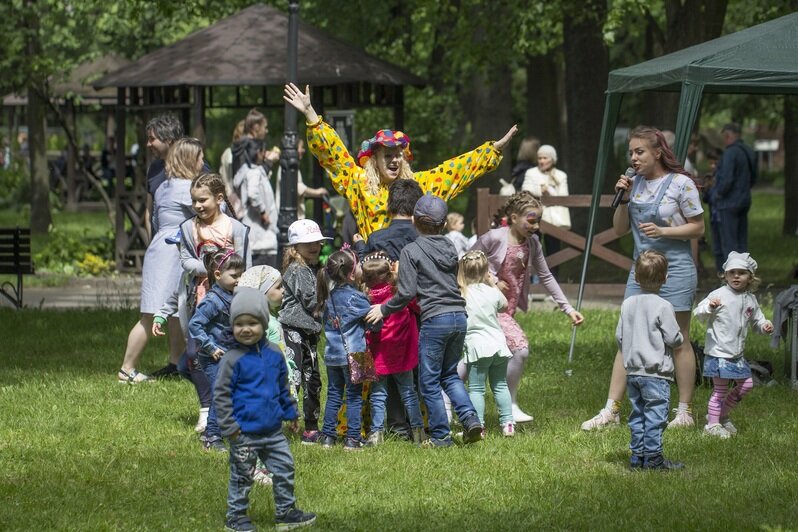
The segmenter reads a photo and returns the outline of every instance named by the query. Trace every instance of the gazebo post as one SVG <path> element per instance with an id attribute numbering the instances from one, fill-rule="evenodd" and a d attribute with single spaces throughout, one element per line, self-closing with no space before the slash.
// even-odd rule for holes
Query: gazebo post
<path id="1" fill-rule="evenodd" d="M 404 88 L 402 85 L 398 85 L 394 87 L 394 104 L 393 108 L 394 114 L 394 126 L 396 130 L 404 131 Z"/>
<path id="2" fill-rule="evenodd" d="M 67 158 L 66 181 L 67 185 L 66 204 L 66 210 L 69 212 L 77 212 L 76 181 L 75 169 L 77 156 L 76 148 L 71 141 L 67 146 Z M 78 141 L 76 127 L 76 122 L 74 98 L 67 98 L 65 102 L 65 118 L 67 127 L 74 135 L 75 145 Z"/>
<path id="3" fill-rule="evenodd" d="M 313 188 L 319 188 L 324 186 L 324 170 L 316 158 L 311 156 L 312 176 Z M 319 116 L 323 116 L 324 112 L 324 87 L 319 87 L 311 93 L 312 103 Z M 313 202 L 313 220 L 323 220 L 323 203 L 317 200 Z M 305 149 L 310 149 L 307 145 Z"/>
<path id="4" fill-rule="evenodd" d="M 296 115 L 296 109 L 291 105 L 285 104 L 284 130 L 280 162 L 282 178 L 281 183 L 281 201 L 278 219 L 278 261 L 288 243 L 288 228 L 297 218 L 297 185 L 299 165 L 297 146 Z M 297 83 L 298 33 L 298 17 L 299 7 L 298 0 L 289 0 L 289 16 L 287 48 L 288 62 L 287 82 Z"/>
<path id="5" fill-rule="evenodd" d="M 116 138 L 116 199 L 115 203 L 116 211 L 115 216 L 116 222 L 115 235 L 115 258 L 117 271 L 122 271 L 125 251 L 127 245 L 125 227 L 125 217 L 123 203 L 128 200 L 125 193 L 125 165 L 126 107 L 126 87 L 119 87 L 117 91 L 117 104 L 115 112 Z"/>
<path id="6" fill-rule="evenodd" d="M 201 86 L 193 86 L 192 129 L 192 135 L 204 144 L 205 142 L 205 129 L 206 125 L 205 120 L 205 87 Z"/>

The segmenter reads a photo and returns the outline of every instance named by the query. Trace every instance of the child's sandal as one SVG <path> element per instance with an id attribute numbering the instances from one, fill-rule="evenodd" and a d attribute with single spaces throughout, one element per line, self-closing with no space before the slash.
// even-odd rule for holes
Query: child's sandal
<path id="1" fill-rule="evenodd" d="M 142 373 L 134 369 L 133 371 L 127 372 L 122 369 L 118 370 L 118 382 L 121 383 L 132 384 L 136 384 L 148 381 L 149 377 Z"/>

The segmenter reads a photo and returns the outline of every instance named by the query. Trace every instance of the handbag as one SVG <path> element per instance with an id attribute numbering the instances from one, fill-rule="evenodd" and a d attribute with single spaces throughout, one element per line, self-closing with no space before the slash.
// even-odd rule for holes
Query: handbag
<path id="1" fill-rule="evenodd" d="M 330 298 L 335 316 L 334 322 L 340 333 L 345 351 L 346 351 L 350 378 L 350 382 L 354 384 L 361 384 L 367 382 L 376 382 L 378 378 L 373 356 L 369 350 L 354 352 L 350 352 L 343 332 L 341 328 L 341 321 L 336 309 L 332 295 Z"/>

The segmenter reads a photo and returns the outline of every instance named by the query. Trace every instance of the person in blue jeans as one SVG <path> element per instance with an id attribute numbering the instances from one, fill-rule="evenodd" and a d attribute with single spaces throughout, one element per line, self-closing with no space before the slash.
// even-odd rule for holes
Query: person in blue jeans
<path id="1" fill-rule="evenodd" d="M 648 250 L 641 253 L 635 263 L 635 279 L 640 286 L 641 292 L 624 300 L 616 332 L 616 336 L 627 374 L 627 391 L 632 407 L 628 422 L 631 435 L 630 447 L 631 451 L 630 468 L 635 469 L 666 470 L 683 469 L 683 464 L 665 459 L 663 455 L 663 432 L 667 425 L 671 383 L 674 376 L 673 348 L 682 344 L 683 339 L 672 305 L 657 294 L 666 280 L 668 263 L 664 254 L 654 250 Z"/>
<path id="2" fill-rule="evenodd" d="M 419 387 L 428 412 L 430 434 L 429 445 L 435 447 L 447 447 L 453 444 L 442 391 L 450 398 L 453 407 L 464 428 L 463 441 L 467 444 L 481 440 L 483 428 L 465 387 L 457 372 L 457 365 L 462 356 L 467 326 L 464 298 L 460 294 L 456 278 L 458 259 L 454 245 L 442 233 L 448 212 L 447 204 L 440 198 L 429 193 L 420 198 L 414 207 L 413 220 L 420 237 L 416 241 L 405 246 L 400 254 L 397 293 L 386 303 L 372 306 L 366 319 L 374 323 L 402 309 L 415 297 L 421 310 L 421 325 L 419 333 Z"/>
<path id="3" fill-rule="evenodd" d="M 257 288 L 241 288 L 236 293 L 229 308 L 233 335 L 237 344 L 225 354 L 219 364 L 218 378 L 214 392 L 214 405 L 218 412 L 218 421 L 221 432 L 230 442 L 230 477 L 228 487 L 226 530 L 248 532 L 256 529 L 247 514 L 257 459 L 261 459 L 272 474 L 276 531 L 287 530 L 310 525 L 316 520 L 316 514 L 304 512 L 297 507 L 294 492 L 295 467 L 293 457 L 282 429 L 282 422 L 286 420 L 294 433 L 299 433 L 298 408 L 288 386 L 288 371 L 283 355 L 276 344 L 270 344 L 264 337 L 270 318 L 265 298 Z"/>
<path id="4" fill-rule="evenodd" d="M 245 269 L 245 260 L 231 249 L 224 249 L 206 254 L 203 258 L 212 286 L 200 303 L 189 322 L 189 339 L 196 344 L 198 350 L 197 359 L 208 379 L 211 389 L 215 386 L 219 361 L 227 350 L 234 346 L 235 341 L 232 332 L 229 312 L 234 290 Z M 205 431 L 202 436 L 204 449 L 210 451 L 226 452 L 217 420 L 216 410 L 212 402 L 208 414 Z"/>
<path id="5" fill-rule="evenodd" d="M 752 204 L 751 189 L 757 181 L 758 171 L 756 153 L 741 140 L 741 127 L 735 123 L 727 123 L 722 130 L 725 148 L 717 167 L 713 192 L 713 206 L 719 213 L 719 231 L 721 255 L 725 259 L 732 251 L 741 252 L 748 252 L 748 213 Z"/>
<path id="6" fill-rule="evenodd" d="M 365 295 L 354 287 L 361 274 L 360 265 L 354 250 L 348 247 L 330 254 L 325 267 L 318 272 L 317 296 L 319 303 L 315 315 L 322 317 L 326 341 L 323 357 L 327 372 L 327 400 L 324 413 L 321 442 L 323 448 L 332 448 L 336 441 L 337 415 L 346 396 L 346 436 L 344 440 L 344 449 L 350 451 L 359 450 L 363 445 L 361 434 L 362 382 L 351 383 L 348 354 L 366 351 L 366 324 L 364 319 L 370 308 L 369 302 Z"/>

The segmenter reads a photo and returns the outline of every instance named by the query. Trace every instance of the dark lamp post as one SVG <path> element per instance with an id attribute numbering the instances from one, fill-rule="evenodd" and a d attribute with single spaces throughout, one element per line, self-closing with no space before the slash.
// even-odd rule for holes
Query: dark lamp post
<path id="1" fill-rule="evenodd" d="M 285 104 L 284 130 L 280 160 L 280 165 L 282 178 L 280 191 L 281 201 L 278 219 L 278 261 L 281 262 L 284 249 L 288 242 L 287 229 L 297 218 L 297 188 L 299 165 L 296 124 L 297 116 L 296 110 L 291 104 Z M 299 4 L 298 0 L 289 0 L 289 7 L 288 46 L 287 44 L 288 62 L 287 82 L 297 83 L 298 33 L 298 20 Z"/>

